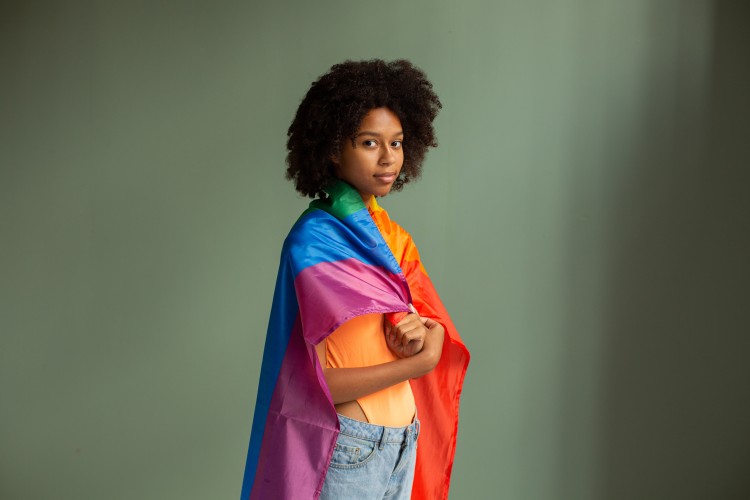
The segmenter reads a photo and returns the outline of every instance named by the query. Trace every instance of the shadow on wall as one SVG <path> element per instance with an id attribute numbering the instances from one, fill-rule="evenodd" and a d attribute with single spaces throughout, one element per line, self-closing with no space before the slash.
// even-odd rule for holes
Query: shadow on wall
<path id="1" fill-rule="evenodd" d="M 612 190 L 612 241 L 603 300 L 603 338 L 598 416 L 598 499 L 750 499 L 750 421 L 748 300 L 750 231 L 748 128 L 750 72 L 747 55 L 750 48 L 750 3 L 721 1 L 713 3 L 713 43 L 706 100 L 700 104 L 687 95 L 662 100 L 681 83 L 654 69 L 644 118 L 625 171 L 628 177 Z M 663 108 L 676 102 L 678 109 Z"/>

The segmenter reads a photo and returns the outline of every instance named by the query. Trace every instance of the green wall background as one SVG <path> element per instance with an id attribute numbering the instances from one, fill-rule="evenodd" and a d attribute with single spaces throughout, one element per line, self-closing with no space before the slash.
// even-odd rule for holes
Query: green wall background
<path id="1" fill-rule="evenodd" d="M 2 499 L 216 499 L 238 497 L 278 256 L 285 233 L 306 204 L 283 178 L 286 128 L 311 81 L 343 58 L 409 58 L 426 71 L 445 105 L 436 125 L 441 145 L 428 156 L 423 180 L 382 202 L 418 241 L 430 272 L 474 357 L 465 384 L 451 499 L 750 499 L 750 431 L 748 311 L 748 179 L 750 10 L 746 1 L 389 1 L 371 4 L 352 2 L 5 2 L 0 25 L 0 491 Z"/>

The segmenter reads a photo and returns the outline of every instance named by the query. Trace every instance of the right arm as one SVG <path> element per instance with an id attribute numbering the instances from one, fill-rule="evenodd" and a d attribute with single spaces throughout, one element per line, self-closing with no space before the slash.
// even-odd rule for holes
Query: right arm
<path id="1" fill-rule="evenodd" d="M 444 339 L 444 329 L 440 324 L 428 318 L 421 318 L 424 330 L 424 344 L 420 352 L 411 356 L 376 365 L 352 368 L 326 368 L 326 353 L 325 340 L 316 345 L 316 351 L 334 404 L 346 403 L 376 392 L 409 379 L 421 377 L 433 370 L 440 360 Z"/>

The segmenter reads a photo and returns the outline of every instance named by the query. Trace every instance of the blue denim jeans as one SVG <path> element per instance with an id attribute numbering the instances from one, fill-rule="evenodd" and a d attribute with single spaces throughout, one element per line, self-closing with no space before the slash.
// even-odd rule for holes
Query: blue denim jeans
<path id="1" fill-rule="evenodd" d="M 340 431 L 319 500 L 382 500 L 410 500 L 416 459 L 417 440 L 419 432 L 419 421 L 416 416 L 410 425 L 398 428 L 380 426 L 352 419 L 339 414 Z"/>

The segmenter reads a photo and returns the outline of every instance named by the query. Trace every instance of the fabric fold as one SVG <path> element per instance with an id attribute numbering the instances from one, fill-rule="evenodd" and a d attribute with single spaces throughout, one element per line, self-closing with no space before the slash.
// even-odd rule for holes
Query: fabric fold
<path id="1" fill-rule="evenodd" d="M 440 322 L 446 329 L 444 350 L 438 366 L 429 374 L 411 382 L 422 425 L 412 499 L 447 499 L 458 428 L 458 410 L 462 385 L 470 357 L 422 264 L 417 250 L 409 234 L 389 219 L 387 213 L 374 202 L 369 212 L 357 192 L 345 182 L 337 182 L 328 189 L 328 198 L 314 201 L 293 226 L 283 245 L 271 314 L 268 327 L 242 490 L 241 499 L 318 499 L 338 433 L 338 419 L 316 355 L 314 346 L 352 317 L 368 313 L 409 313 L 408 303 L 413 303 L 419 314 Z"/>

